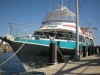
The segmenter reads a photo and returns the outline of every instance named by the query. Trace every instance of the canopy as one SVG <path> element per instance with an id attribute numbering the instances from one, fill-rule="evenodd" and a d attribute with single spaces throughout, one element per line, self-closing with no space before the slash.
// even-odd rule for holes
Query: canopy
<path id="1" fill-rule="evenodd" d="M 76 17 L 74 13 L 73 13 L 67 8 L 63 6 L 58 7 L 54 12 L 49 12 L 42 23 L 43 24 L 50 22 L 75 22 L 75 18 L 76 20 L 75 16 Z"/>

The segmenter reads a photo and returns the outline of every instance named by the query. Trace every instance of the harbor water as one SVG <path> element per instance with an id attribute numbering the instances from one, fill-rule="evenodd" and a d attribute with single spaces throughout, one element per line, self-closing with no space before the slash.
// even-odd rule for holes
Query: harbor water
<path id="1" fill-rule="evenodd" d="M 0 66 L 0 70 L 4 72 L 3 75 L 12 75 L 14 73 L 25 72 L 25 70 L 21 62 L 17 56 L 16 55 L 6 63 L 4 65 Z M 13 53 L 14 52 L 4 52 L 6 53 L 2 52 L 0 54 L 0 64 L 7 60 Z"/>
<path id="2" fill-rule="evenodd" d="M 13 58 L 12 58 L 6 63 L 1 66 L 0 65 L 0 69 L 1 71 L 0 72 L 4 73 L 3 74 L 4 75 L 10 75 L 24 73 L 26 74 L 26 72 L 30 72 L 31 71 L 33 75 L 35 74 L 38 75 L 43 75 L 39 73 L 42 73 L 40 72 L 33 72 L 33 70 L 37 68 L 37 69 L 42 67 L 46 67 L 48 65 L 46 65 L 48 57 L 38 57 L 34 56 L 36 57 L 31 56 L 25 57 L 23 56 L 21 59 L 21 61 L 17 56 L 16 54 Z M 8 52 L 0 52 L 0 64 L 1 64 L 8 59 L 8 58 L 14 54 L 14 52 L 10 51 Z M 44 73 L 42 74 L 44 75 Z M 1 73 L 0 74 L 2 75 Z"/>

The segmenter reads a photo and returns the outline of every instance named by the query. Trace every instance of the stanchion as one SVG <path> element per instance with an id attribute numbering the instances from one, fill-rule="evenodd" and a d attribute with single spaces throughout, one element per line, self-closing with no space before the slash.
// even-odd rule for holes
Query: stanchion
<path id="1" fill-rule="evenodd" d="M 98 51 L 99 49 L 99 56 L 100 54 L 100 45 Z"/>
<path id="2" fill-rule="evenodd" d="M 86 47 L 86 46 L 83 46 L 83 57 L 86 57 L 86 52 L 87 54 Z"/>
<path id="3" fill-rule="evenodd" d="M 92 46 L 89 46 L 88 51 L 88 56 L 90 56 L 92 52 Z"/>
<path id="4" fill-rule="evenodd" d="M 52 43 L 51 41 L 50 45 L 50 49 L 48 50 L 50 50 L 49 63 L 52 64 L 56 64 L 57 62 L 57 47 L 56 43 Z"/>
<path id="5" fill-rule="evenodd" d="M 96 46 L 97 50 L 97 54 L 99 57 L 100 53 L 100 47 L 98 46 Z"/>
<path id="6" fill-rule="evenodd" d="M 94 55 L 94 52 L 95 48 L 96 47 L 92 46 L 92 55 Z"/>
<path id="7" fill-rule="evenodd" d="M 95 46 L 95 55 L 97 55 L 97 46 Z"/>

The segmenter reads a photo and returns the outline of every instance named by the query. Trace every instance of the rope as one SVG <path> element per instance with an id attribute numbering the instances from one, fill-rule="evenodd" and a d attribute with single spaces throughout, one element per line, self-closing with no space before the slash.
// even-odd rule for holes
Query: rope
<path id="1" fill-rule="evenodd" d="M 58 51 L 62 57 L 63 58 L 64 57 L 60 50 L 59 49 L 57 45 L 56 46 Z"/>
<path id="2" fill-rule="evenodd" d="M 43 31 L 41 30 L 40 30 L 42 33 L 46 38 L 47 40 L 47 37 Z"/>
<path id="3" fill-rule="evenodd" d="M 22 48 L 26 43 L 27 39 L 19 48 L 15 53 L 2 63 L 1 62 L 0 67 L 2 66 L 15 56 Z"/>

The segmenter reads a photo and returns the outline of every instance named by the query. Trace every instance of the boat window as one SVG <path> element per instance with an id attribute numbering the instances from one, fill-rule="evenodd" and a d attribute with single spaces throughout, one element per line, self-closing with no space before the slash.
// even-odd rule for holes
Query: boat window
<path id="1" fill-rule="evenodd" d="M 58 32 L 56 35 L 56 39 L 61 39 L 68 40 L 72 40 L 72 34 L 68 32 Z"/>
<path id="2" fill-rule="evenodd" d="M 73 32 L 72 37 L 73 41 L 76 41 L 76 34 L 74 33 Z"/>
<path id="3" fill-rule="evenodd" d="M 46 33 L 43 34 L 42 32 L 36 32 L 33 34 L 33 38 L 34 37 L 37 39 L 42 38 L 46 38 L 48 34 Z M 45 35 L 44 36 L 44 34 L 45 34 Z"/>
<path id="4" fill-rule="evenodd" d="M 51 37 L 55 37 L 56 35 L 56 33 L 54 32 L 50 32 L 48 33 Z"/>
<path id="5" fill-rule="evenodd" d="M 66 22 L 75 23 L 75 21 L 71 20 L 53 20 L 49 21 L 45 21 L 41 23 L 44 24 L 51 22 Z"/>
<path id="6" fill-rule="evenodd" d="M 85 36 L 79 35 L 79 41 L 81 42 L 85 42 L 84 37 Z M 76 41 L 76 33 L 73 33 L 72 36 L 72 40 L 75 41 Z"/>
<path id="7" fill-rule="evenodd" d="M 63 23 L 53 22 L 48 22 L 42 25 L 49 25 L 47 26 L 54 25 L 61 25 Z"/>
<path id="8" fill-rule="evenodd" d="M 44 33 L 40 32 L 35 32 L 33 36 L 36 38 L 48 38 L 48 40 L 50 36 L 53 37 L 55 37 L 55 39 L 60 39 L 67 40 L 71 40 L 76 41 L 76 33 L 68 32 L 63 32 L 59 31 L 57 32 L 54 31 L 50 32 L 42 32 Z M 80 42 L 84 42 L 85 41 L 83 36 L 80 35 L 79 40 Z"/>
<path id="9" fill-rule="evenodd" d="M 84 37 L 85 36 L 79 35 L 79 41 L 81 42 L 85 42 Z"/>

